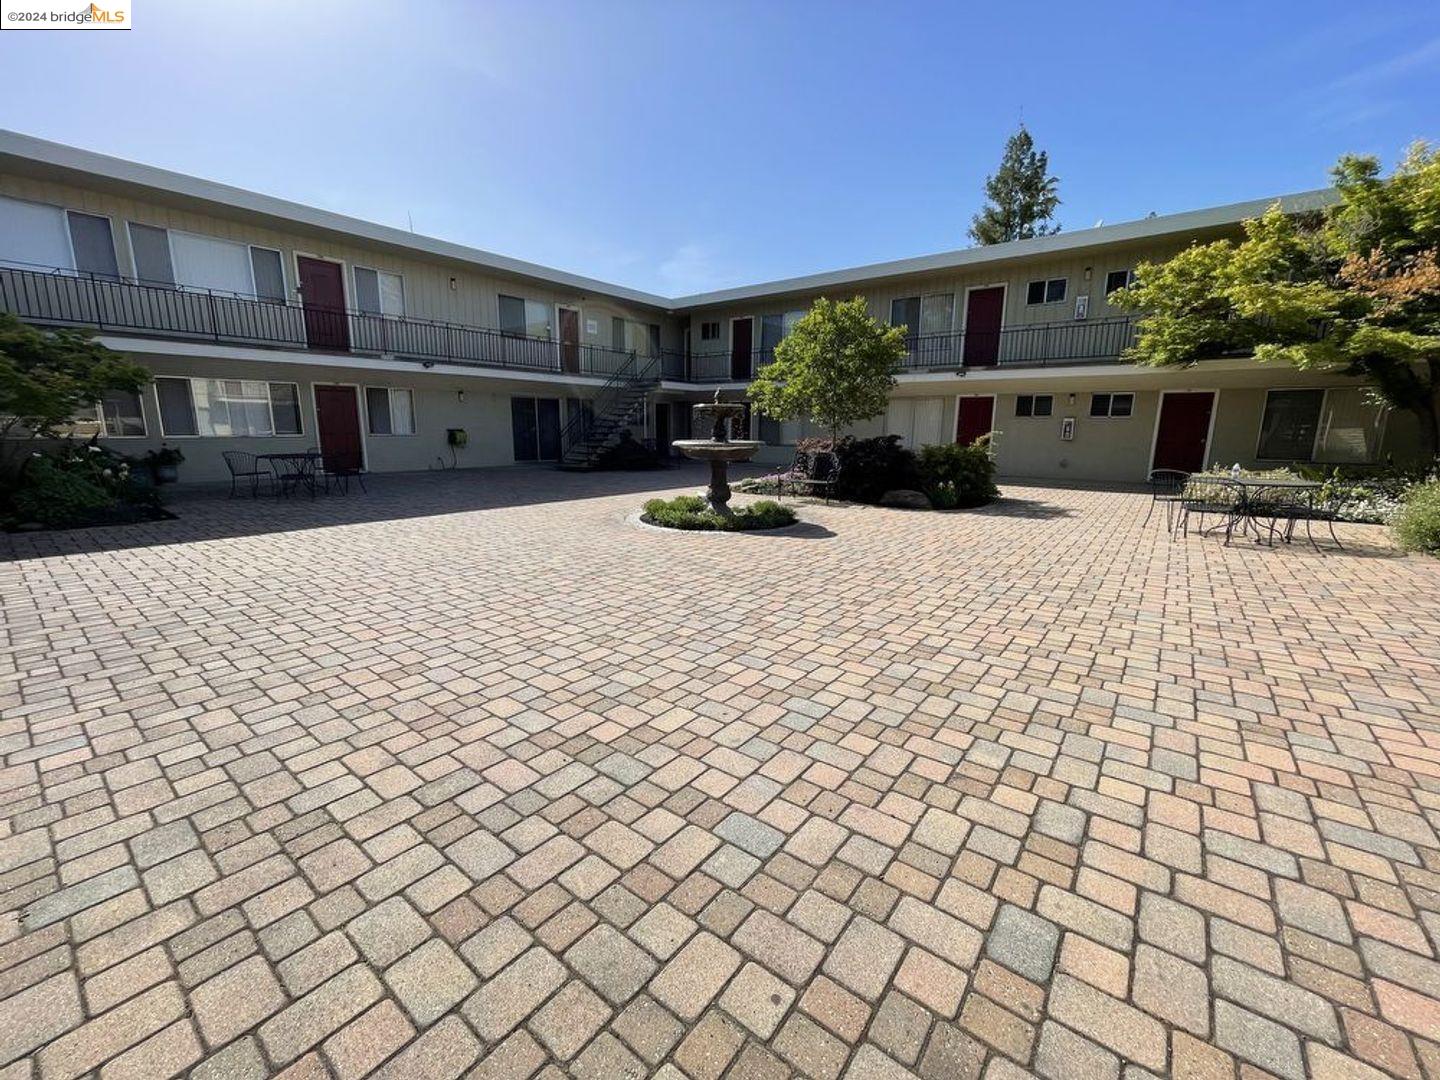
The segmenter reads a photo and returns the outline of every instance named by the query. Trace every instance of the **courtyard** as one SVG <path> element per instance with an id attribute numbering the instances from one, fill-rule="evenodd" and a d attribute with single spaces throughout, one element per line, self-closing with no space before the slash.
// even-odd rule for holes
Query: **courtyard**
<path id="1" fill-rule="evenodd" d="M 989 508 L 945 515 L 805 502 L 802 525 L 779 535 L 664 534 L 631 520 L 644 498 L 695 489 L 700 471 L 599 475 L 516 469 L 374 478 L 369 494 L 276 502 L 182 495 L 175 520 L 120 529 L 0 537 L 0 1077 L 413 1077 L 1072 1078 L 1440 1078 L 1440 562 L 1400 555 L 1380 527 L 1341 526 L 1345 550 L 1170 537 L 1144 493 L 1011 485 Z"/>

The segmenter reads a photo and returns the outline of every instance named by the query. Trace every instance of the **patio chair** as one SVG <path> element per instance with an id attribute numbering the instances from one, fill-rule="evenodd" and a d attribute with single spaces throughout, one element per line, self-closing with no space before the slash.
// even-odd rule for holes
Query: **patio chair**
<path id="1" fill-rule="evenodd" d="M 1333 543 L 1338 550 L 1345 551 L 1334 529 L 1334 523 L 1340 519 L 1341 503 L 1334 499 L 1320 500 L 1318 492 L 1301 490 L 1284 493 L 1285 497 L 1271 502 L 1267 499 L 1267 516 L 1271 517 L 1271 542 L 1278 523 L 1282 519 L 1285 523 L 1284 542 L 1290 543 L 1297 522 L 1304 522 L 1307 540 L 1316 551 L 1321 550 L 1313 535 L 1312 522 L 1322 522 L 1327 526 Z"/>
<path id="2" fill-rule="evenodd" d="M 1191 516 L 1199 516 L 1198 530 L 1202 535 L 1223 526 L 1225 531 L 1225 545 L 1229 545 L 1236 523 L 1243 518 L 1245 511 L 1245 494 L 1242 486 L 1227 478 L 1192 476 L 1185 484 L 1177 504 L 1179 515 L 1176 526 L 1182 536 L 1186 534 Z M 1205 530 L 1204 521 L 1206 515 L 1215 515 L 1222 519 L 1221 523 Z"/>
<path id="3" fill-rule="evenodd" d="M 783 482 L 790 485 L 793 492 L 808 492 L 812 494 L 823 494 L 827 505 L 839 478 L 841 469 L 838 457 L 831 451 L 820 451 L 809 456 L 809 466 L 807 474 L 802 476 L 790 476 Z"/>
<path id="4" fill-rule="evenodd" d="M 1180 501 L 1185 486 L 1190 478 L 1190 474 L 1179 470 L 1163 469 L 1153 469 L 1149 474 L 1147 480 L 1151 495 L 1151 502 L 1142 526 L 1146 525 L 1157 504 L 1164 503 L 1167 522 L 1167 530 L 1173 531 L 1173 516 L 1176 506 Z"/>
<path id="5" fill-rule="evenodd" d="M 796 450 L 792 463 L 783 471 L 777 475 L 777 496 L 783 498 L 784 490 L 786 484 L 798 479 L 807 479 L 810 474 L 810 454 L 804 450 Z"/>
<path id="6" fill-rule="evenodd" d="M 248 479 L 253 499 L 258 497 L 258 489 L 261 478 L 267 478 L 273 491 L 276 477 L 272 469 L 262 467 L 256 455 L 243 451 L 229 450 L 222 453 L 222 457 L 231 477 L 231 486 L 229 497 L 235 497 L 241 481 Z"/>
<path id="7" fill-rule="evenodd" d="M 353 476 L 359 484 L 363 493 L 368 493 L 364 481 L 359 455 L 354 452 L 332 452 L 321 452 L 320 458 L 325 477 L 325 491 L 329 494 L 332 477 L 335 481 L 336 489 L 345 494 L 349 492 L 349 481 Z"/>

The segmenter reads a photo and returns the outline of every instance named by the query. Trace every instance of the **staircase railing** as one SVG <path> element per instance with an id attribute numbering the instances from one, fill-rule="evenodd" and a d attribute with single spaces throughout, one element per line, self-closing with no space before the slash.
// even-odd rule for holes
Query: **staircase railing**
<path id="1" fill-rule="evenodd" d="M 585 402 L 567 421 L 561 432 L 561 459 L 565 459 L 575 447 L 582 446 L 588 442 L 597 420 L 615 409 L 622 398 L 638 387 L 657 384 L 661 356 L 640 356 L 633 352 L 606 381 L 594 397 Z"/>

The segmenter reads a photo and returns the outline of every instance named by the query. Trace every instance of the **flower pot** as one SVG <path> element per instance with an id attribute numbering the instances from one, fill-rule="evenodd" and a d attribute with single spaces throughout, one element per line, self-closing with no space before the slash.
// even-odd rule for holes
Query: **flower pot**
<path id="1" fill-rule="evenodd" d="M 152 468 L 155 484 L 160 484 L 173 483 L 178 481 L 178 467 L 175 465 L 162 465 L 154 465 Z"/>

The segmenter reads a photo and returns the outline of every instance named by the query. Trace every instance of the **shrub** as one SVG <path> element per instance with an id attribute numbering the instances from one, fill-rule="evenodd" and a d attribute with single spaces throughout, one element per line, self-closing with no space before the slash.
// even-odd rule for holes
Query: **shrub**
<path id="1" fill-rule="evenodd" d="M 118 523 L 162 517 L 154 491 L 143 486 L 132 471 L 130 460 L 92 442 L 81 444 L 67 442 L 47 453 L 33 452 L 25 461 L 13 483 L 0 492 L 0 514 L 8 525 L 38 523 L 54 528 L 70 528 L 111 522 Z"/>
<path id="2" fill-rule="evenodd" d="M 995 464 L 987 445 L 940 444 L 925 446 L 920 451 L 918 463 L 923 489 L 936 507 L 941 509 L 974 507 L 985 504 L 998 496 L 999 492 L 994 480 Z"/>
<path id="3" fill-rule="evenodd" d="M 650 523 L 662 527 L 693 531 L 743 531 L 781 527 L 792 523 L 796 520 L 794 511 L 771 500 L 761 500 L 747 506 L 736 509 L 730 517 L 713 513 L 703 498 L 691 495 L 677 497 L 671 500 L 653 499 L 644 503 L 644 519 Z"/>
<path id="4" fill-rule="evenodd" d="M 1408 493 L 1393 522 L 1393 530 L 1397 540 L 1403 548 L 1440 557 L 1440 480 L 1434 480 L 1414 488 Z"/>
<path id="5" fill-rule="evenodd" d="M 840 475 L 834 495 L 841 499 L 877 505 L 885 492 L 900 489 L 918 489 L 921 484 L 916 455 L 903 446 L 899 436 L 888 435 L 862 439 L 847 437 L 840 440 L 835 449 L 840 468 Z"/>

